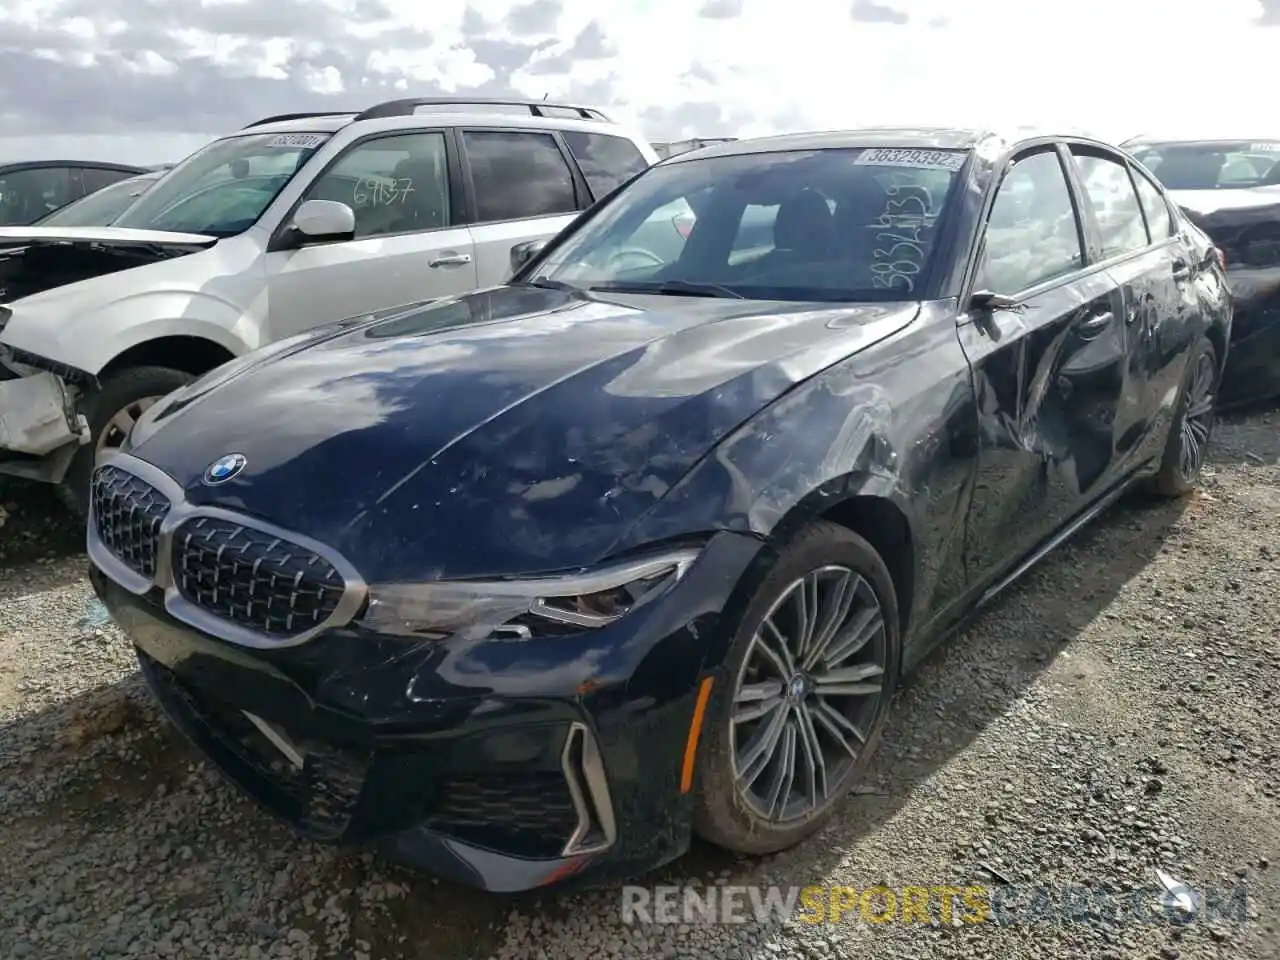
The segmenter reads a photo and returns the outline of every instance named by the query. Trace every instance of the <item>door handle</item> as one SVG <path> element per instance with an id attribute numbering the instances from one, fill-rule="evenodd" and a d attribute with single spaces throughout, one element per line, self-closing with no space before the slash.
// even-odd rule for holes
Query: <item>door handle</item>
<path id="1" fill-rule="evenodd" d="M 470 254 L 444 254 L 429 261 L 429 267 L 435 268 L 447 266 L 456 266 L 468 264 L 473 260 Z"/>
<path id="2" fill-rule="evenodd" d="M 1187 278 L 1190 274 L 1190 267 L 1185 259 L 1178 258 L 1173 261 L 1172 266 L 1172 275 L 1175 280 L 1179 280 Z"/>
<path id="3" fill-rule="evenodd" d="M 1081 333 L 1088 334 L 1095 334 L 1099 333 L 1109 325 L 1113 321 L 1114 316 L 1113 312 L 1108 310 L 1094 314 L 1084 319 L 1079 326 Z"/>

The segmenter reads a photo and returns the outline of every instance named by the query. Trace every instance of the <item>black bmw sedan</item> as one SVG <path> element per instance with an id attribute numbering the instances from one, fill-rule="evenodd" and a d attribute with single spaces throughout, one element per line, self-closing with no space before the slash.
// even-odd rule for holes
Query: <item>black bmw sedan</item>
<path id="1" fill-rule="evenodd" d="M 490 890 L 640 873 L 682 854 L 695 833 L 734 851 L 760 855 L 795 845 L 834 815 L 873 757 L 897 681 L 942 637 L 1135 484 L 1170 497 L 1193 488 L 1208 444 L 1232 316 L 1219 256 L 1129 155 L 1095 142 L 1054 136 L 1018 140 L 959 130 L 874 130 L 733 142 L 668 159 L 616 190 L 523 264 L 507 285 L 319 329 L 236 360 L 154 405 L 95 475 L 88 538 L 94 588 L 135 645 L 146 680 L 170 718 L 231 781 L 310 838 L 378 849 L 402 863 Z"/>

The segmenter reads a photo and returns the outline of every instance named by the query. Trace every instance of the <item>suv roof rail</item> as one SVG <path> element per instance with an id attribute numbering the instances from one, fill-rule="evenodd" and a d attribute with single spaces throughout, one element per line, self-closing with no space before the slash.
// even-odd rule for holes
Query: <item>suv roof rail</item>
<path id="1" fill-rule="evenodd" d="M 254 121 L 241 129 L 246 129 L 277 122 L 324 117 L 345 116 L 354 116 L 356 111 L 331 111 L 289 113 L 270 116 Z"/>
<path id="2" fill-rule="evenodd" d="M 609 122 L 609 117 L 596 108 L 564 103 L 530 100 L 476 97 L 424 97 L 399 99 L 380 103 L 357 114 L 354 121 L 393 117 L 412 116 L 419 106 L 489 106 L 524 107 L 535 117 L 563 116 L 565 110 L 577 118 Z"/>

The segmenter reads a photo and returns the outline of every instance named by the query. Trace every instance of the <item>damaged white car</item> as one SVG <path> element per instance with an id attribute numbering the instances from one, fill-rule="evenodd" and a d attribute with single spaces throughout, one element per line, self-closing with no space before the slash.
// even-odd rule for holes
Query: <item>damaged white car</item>
<path id="1" fill-rule="evenodd" d="M 614 124 L 593 108 L 531 101 L 451 100 L 441 98 L 391 101 L 356 114 L 305 114 L 268 118 L 206 146 L 179 164 L 107 227 L 0 227 L 0 474 L 57 484 L 77 510 L 86 510 L 90 475 L 98 456 L 123 444 L 135 420 L 157 400 L 238 356 L 319 326 L 360 315 L 495 285 L 591 203 L 658 159 L 645 139 Z"/>

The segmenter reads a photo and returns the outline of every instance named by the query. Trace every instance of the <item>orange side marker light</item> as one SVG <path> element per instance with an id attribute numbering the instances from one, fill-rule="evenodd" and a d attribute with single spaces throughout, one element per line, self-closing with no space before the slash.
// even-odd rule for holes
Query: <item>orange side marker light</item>
<path id="1" fill-rule="evenodd" d="M 702 725 L 714 678 L 707 675 L 700 683 L 696 700 L 684 755 L 680 791 L 684 795 L 692 789 L 696 753 Z"/>

